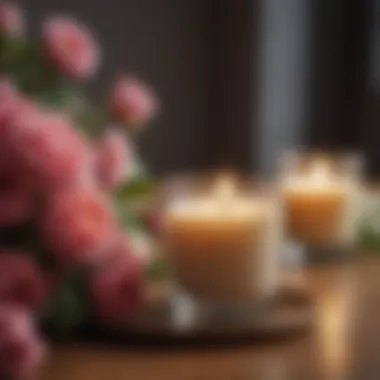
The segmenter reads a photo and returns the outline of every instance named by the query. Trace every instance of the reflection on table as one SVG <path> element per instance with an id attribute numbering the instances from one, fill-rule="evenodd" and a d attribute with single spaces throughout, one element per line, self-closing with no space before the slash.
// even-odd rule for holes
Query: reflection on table
<path id="1" fill-rule="evenodd" d="M 380 363 L 377 356 L 380 351 L 380 258 L 366 258 L 350 265 L 302 270 L 303 284 L 309 288 L 316 300 L 316 318 L 314 327 L 306 334 L 298 338 L 262 345 L 251 345 L 216 348 L 191 349 L 184 347 L 137 350 L 132 347 L 116 348 L 69 346 L 53 349 L 51 357 L 37 380 L 92 380 L 128 378 L 136 380 L 168 380 L 175 379 L 188 380 L 192 379 L 245 380 L 257 379 L 264 380 L 342 380 L 350 379 L 375 380 L 380 372 Z"/>

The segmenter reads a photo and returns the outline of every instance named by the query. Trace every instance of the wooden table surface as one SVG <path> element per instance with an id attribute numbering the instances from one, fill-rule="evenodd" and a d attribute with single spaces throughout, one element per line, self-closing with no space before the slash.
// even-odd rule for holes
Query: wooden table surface
<path id="1" fill-rule="evenodd" d="M 262 345 L 254 345 L 239 347 L 188 349 L 182 347 L 176 350 L 154 349 L 147 350 L 127 348 L 83 347 L 77 345 L 60 347 L 53 349 L 49 359 L 36 380 L 117 380 L 121 379 L 142 380 L 178 379 L 183 380 L 249 380 L 253 379 L 268 380 L 380 380 L 380 258 L 366 258 L 344 266 L 303 270 L 294 273 L 292 279 L 309 288 L 315 300 L 316 308 L 316 317 L 315 324 L 309 332 L 296 339 Z"/>

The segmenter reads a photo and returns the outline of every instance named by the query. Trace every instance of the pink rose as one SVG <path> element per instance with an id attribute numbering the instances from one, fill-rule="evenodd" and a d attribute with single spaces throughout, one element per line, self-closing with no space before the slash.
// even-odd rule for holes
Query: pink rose
<path id="1" fill-rule="evenodd" d="M 108 324 L 121 324 L 128 318 L 132 317 L 136 312 L 142 301 L 144 292 L 144 285 L 143 266 L 141 260 L 135 256 L 128 253 L 128 246 L 126 251 L 114 256 L 109 260 L 94 273 L 90 287 L 90 292 L 95 313 L 102 322 Z"/>
<path id="2" fill-rule="evenodd" d="M 141 233 L 134 233 L 133 235 L 129 235 L 122 231 L 118 235 L 114 245 L 108 254 L 108 259 L 119 259 L 123 260 L 127 259 L 131 256 L 135 257 L 140 263 L 143 268 L 147 266 L 153 254 L 152 244 L 149 238 L 145 235 Z"/>
<path id="3" fill-rule="evenodd" d="M 11 82 L 5 78 L 1 78 L 0 81 L 0 170 L 8 170 L 10 169 L 15 172 L 15 159 L 17 159 L 19 165 L 22 161 L 15 151 L 15 147 L 13 143 L 12 136 L 14 129 L 14 121 L 23 116 L 26 116 L 34 112 L 34 108 L 27 98 L 21 96 L 13 86 Z"/>
<path id="4" fill-rule="evenodd" d="M 104 257 L 108 249 L 114 242 L 116 227 L 116 221 L 114 217 L 112 208 L 107 197 L 93 186 L 78 186 L 67 191 L 59 192 L 53 195 L 48 204 L 42 227 L 46 243 L 62 262 L 69 265 L 100 260 Z"/>
<path id="5" fill-rule="evenodd" d="M 9 145 L 10 141 L 9 140 L 10 135 L 9 134 L 12 128 L 12 124 L 13 120 L 21 114 L 27 113 L 29 111 L 33 108 L 27 99 L 22 96 L 18 92 L 9 78 L 5 77 L 1 77 L 0 80 L 0 141 L 1 147 Z"/>
<path id="6" fill-rule="evenodd" d="M 131 149 L 127 140 L 123 133 L 115 129 L 108 129 L 99 144 L 97 154 L 96 167 L 97 177 L 106 189 L 113 190 L 124 182 L 127 178 L 129 173 L 131 161 Z"/>
<path id="7" fill-rule="evenodd" d="M 12 150 L 10 145 L 10 141 L 11 123 L 15 114 L 18 113 L 17 106 L 19 98 L 15 88 L 9 78 L 4 77 L 0 77 L 0 170 L 7 169 L 12 163 Z"/>
<path id="8" fill-rule="evenodd" d="M 94 74 L 99 62 L 99 50 L 95 41 L 86 28 L 75 21 L 68 18 L 60 17 L 56 17 L 48 20 L 44 25 L 43 34 L 47 56 L 53 63 L 60 70 L 67 76 L 77 79 L 86 79 Z"/>
<path id="9" fill-rule="evenodd" d="M 12 144 L 15 148 L 20 156 L 28 163 L 30 168 L 42 186 L 50 188 L 55 188 L 68 187 L 75 183 L 80 182 L 89 175 L 92 162 L 92 154 L 87 141 L 70 123 L 67 119 L 59 115 L 51 113 L 39 111 L 40 112 L 28 113 L 21 114 L 18 118 L 13 121 L 12 130 Z"/>
<path id="10" fill-rule="evenodd" d="M 16 4 L 7 2 L 0 3 L 0 33 L 8 35 L 14 37 L 19 37 L 23 35 L 25 27 L 24 16 L 20 8 Z"/>
<path id="11" fill-rule="evenodd" d="M 122 122 L 127 124 L 132 127 L 140 127 L 147 123 L 150 119 L 154 117 L 158 108 L 157 100 L 147 87 L 146 87 L 136 79 L 131 77 L 122 77 L 116 84 L 111 95 L 111 110 L 115 117 Z"/>
<path id="12" fill-rule="evenodd" d="M 33 216 L 35 209 L 35 190 L 31 181 L 25 168 L 21 166 L 15 161 L 10 163 L 8 167 L 0 168 L 0 227 L 10 226 L 19 224 L 27 220 Z M 6 160 L 11 160 L 8 156 Z"/>
<path id="13" fill-rule="evenodd" d="M 6 76 L 2 76 L 1 78 L 0 76 L 0 98 L 2 101 L 10 96 L 12 96 L 16 95 L 17 91 L 11 79 L 12 78 L 10 78 Z M 1 9 L 1 5 L 0 3 L 0 7 Z"/>
<path id="14" fill-rule="evenodd" d="M 129 258 L 131 256 L 133 248 L 133 242 L 131 236 L 130 236 L 123 231 L 119 230 L 116 235 L 114 244 L 111 248 L 108 253 L 108 260 L 120 260 L 122 261 Z"/>
<path id="15" fill-rule="evenodd" d="M 163 215 L 157 210 L 143 210 L 141 216 L 143 221 L 145 225 L 150 231 L 154 233 L 158 233 L 162 230 L 163 222 Z"/>
<path id="16" fill-rule="evenodd" d="M 44 356 L 45 350 L 43 345 L 36 333 L 32 320 L 26 312 L 16 307 L 5 304 L 0 304 L 0 377 L 14 378 L 17 379 L 32 375 L 38 368 L 41 363 Z"/>
<path id="17" fill-rule="evenodd" d="M 45 282 L 34 261 L 28 256 L 26 254 L 9 252 L 0 252 L 0 302 L 5 302 L 19 305 L 31 309 L 37 308 L 41 303 L 45 295 Z"/>
<path id="18" fill-rule="evenodd" d="M 31 111 L 32 107 L 27 100 L 20 95 L 9 79 L 2 77 L 0 80 L 0 227 L 16 224 L 25 220 L 31 216 L 33 210 L 34 196 L 34 187 L 30 177 L 30 173 L 27 166 L 27 162 L 16 152 L 12 137 L 14 120 L 22 115 L 25 115 Z"/>

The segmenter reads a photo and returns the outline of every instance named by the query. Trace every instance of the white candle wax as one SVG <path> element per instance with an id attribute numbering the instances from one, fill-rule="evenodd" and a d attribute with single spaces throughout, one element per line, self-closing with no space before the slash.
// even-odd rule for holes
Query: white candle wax
<path id="1" fill-rule="evenodd" d="M 275 273 L 276 260 L 272 259 L 278 252 L 268 252 L 275 237 L 273 233 L 275 229 L 274 208 L 271 202 L 245 195 L 235 193 L 232 182 L 224 181 L 218 183 L 216 191 L 209 195 L 184 199 L 172 202 L 169 206 L 167 214 L 167 241 L 178 280 L 183 287 L 188 291 L 204 298 L 216 298 L 241 299 L 256 296 L 268 290 L 273 290 Z"/>

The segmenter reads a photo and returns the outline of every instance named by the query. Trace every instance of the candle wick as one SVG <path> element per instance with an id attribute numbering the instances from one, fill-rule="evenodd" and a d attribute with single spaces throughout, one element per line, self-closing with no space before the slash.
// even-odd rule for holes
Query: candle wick
<path id="1" fill-rule="evenodd" d="M 311 174 L 311 179 L 315 182 L 320 183 L 324 182 L 323 183 L 327 182 L 330 178 L 330 173 L 326 164 L 325 166 L 325 163 L 318 163 L 316 164 L 315 164 L 314 168 Z"/>
<path id="2" fill-rule="evenodd" d="M 216 195 L 217 201 L 220 207 L 224 210 L 230 207 L 232 203 L 232 201 L 234 197 L 234 185 L 232 181 L 228 178 L 224 178 L 218 181 L 216 188 Z"/>

